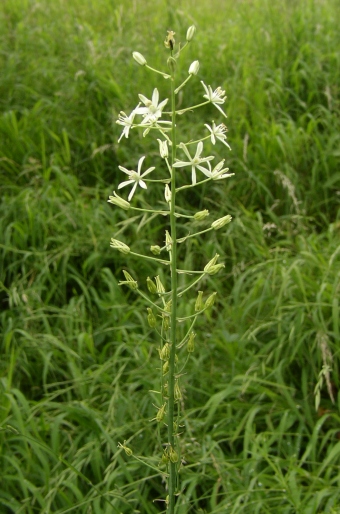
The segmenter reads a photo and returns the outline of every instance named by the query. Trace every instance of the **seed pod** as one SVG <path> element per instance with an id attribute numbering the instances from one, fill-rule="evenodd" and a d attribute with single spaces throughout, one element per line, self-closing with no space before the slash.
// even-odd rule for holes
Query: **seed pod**
<path id="1" fill-rule="evenodd" d="M 197 335 L 193 332 L 191 332 L 189 336 L 188 342 L 187 345 L 187 351 L 190 353 L 194 352 L 194 346 L 195 348 L 194 340 L 196 336 Z"/>
<path id="2" fill-rule="evenodd" d="M 168 343 L 164 343 L 166 344 L 160 349 L 159 350 L 159 355 L 161 360 L 164 361 L 168 361 L 170 357 L 170 347 Z"/>

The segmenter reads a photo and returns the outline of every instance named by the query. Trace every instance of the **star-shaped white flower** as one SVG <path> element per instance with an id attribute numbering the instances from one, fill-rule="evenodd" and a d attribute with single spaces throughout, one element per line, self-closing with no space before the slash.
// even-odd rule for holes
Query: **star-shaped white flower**
<path id="1" fill-rule="evenodd" d="M 118 144 L 124 135 L 127 139 L 128 137 L 130 128 L 133 126 L 134 118 L 136 114 L 136 108 L 135 111 L 134 109 L 128 117 L 125 113 L 125 112 L 121 111 L 116 122 L 118 124 L 123 126 L 124 128 L 122 133 L 118 141 Z M 140 104 L 138 104 L 137 108 L 138 110 L 138 108 Z"/>
<path id="2" fill-rule="evenodd" d="M 210 162 L 208 162 L 209 171 L 207 169 L 205 175 L 213 180 L 218 180 L 230 177 L 234 175 L 234 173 L 224 173 L 230 170 L 228 169 L 230 168 L 223 168 L 225 160 L 220 161 L 212 170 L 211 167 Z"/>
<path id="3" fill-rule="evenodd" d="M 211 143 L 215 145 L 217 139 L 221 141 L 224 144 L 231 150 L 230 146 L 229 145 L 226 141 L 226 135 L 225 135 L 228 129 L 227 128 L 223 123 L 216 126 L 214 120 L 212 123 L 212 127 L 211 127 L 207 124 L 204 125 L 207 127 L 211 134 Z"/>
<path id="4" fill-rule="evenodd" d="M 213 91 L 212 90 L 211 86 L 206 86 L 203 81 L 201 81 L 206 93 L 206 94 L 202 96 L 207 99 L 209 102 L 213 103 L 220 112 L 226 117 L 227 117 L 223 110 L 221 109 L 220 105 L 222 105 L 225 101 L 226 100 L 225 91 L 220 88 L 222 87 L 219 87 Z"/>
<path id="5" fill-rule="evenodd" d="M 196 168 L 203 172 L 206 176 L 209 171 L 200 164 L 206 162 L 207 162 L 215 158 L 212 156 L 201 158 L 201 154 L 203 150 L 203 143 L 200 141 L 197 146 L 197 149 L 194 158 L 192 158 L 185 144 L 181 143 L 179 146 L 185 153 L 190 161 L 178 161 L 172 166 L 176 167 L 180 167 L 191 166 L 192 168 L 192 184 L 195 185 L 196 183 Z"/>
<path id="6" fill-rule="evenodd" d="M 159 103 L 159 93 L 156 87 L 153 92 L 151 100 L 147 99 L 144 95 L 140 94 L 138 96 L 145 106 L 146 107 L 139 107 L 138 105 L 135 111 L 138 114 L 142 114 L 144 118 L 141 125 L 143 125 L 156 122 L 162 115 L 162 111 L 164 107 L 168 101 L 168 98 Z"/>
<path id="7" fill-rule="evenodd" d="M 144 189 L 147 189 L 146 183 L 142 179 L 148 174 L 155 169 L 155 167 L 151 167 L 146 170 L 142 175 L 141 172 L 141 167 L 144 160 L 146 156 L 142 156 L 139 160 L 137 168 L 137 171 L 132 170 L 128 170 L 122 166 L 119 166 L 119 169 L 128 175 L 129 180 L 123 182 L 118 185 L 118 190 L 128 185 L 133 184 L 132 189 L 128 197 L 128 201 L 130 201 L 135 192 L 138 185 Z"/>

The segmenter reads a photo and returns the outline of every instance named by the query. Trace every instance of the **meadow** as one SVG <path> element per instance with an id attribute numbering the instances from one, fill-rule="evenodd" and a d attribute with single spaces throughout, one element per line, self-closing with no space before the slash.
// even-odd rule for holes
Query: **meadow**
<path id="1" fill-rule="evenodd" d="M 142 215 L 131 218 L 106 202 L 119 182 L 118 162 L 133 166 L 140 155 L 155 156 L 155 146 L 138 132 L 118 146 L 121 129 L 115 122 L 120 111 L 130 112 L 137 104 L 139 92 L 149 97 L 156 86 L 164 99 L 168 94 L 166 81 L 150 81 L 150 75 L 130 57 L 133 51 L 141 52 L 154 67 L 164 68 L 164 37 L 170 28 L 182 39 L 189 25 L 195 24 L 198 32 L 188 51 L 188 63 L 198 58 L 201 68 L 189 91 L 193 98 L 201 98 L 201 81 L 226 90 L 230 153 L 219 147 L 209 148 L 236 174 L 221 187 L 209 184 L 200 194 L 186 194 L 188 207 L 216 209 L 220 216 L 233 215 L 221 239 L 192 238 L 182 261 L 188 266 L 201 266 L 217 251 L 227 266 L 221 274 L 208 278 L 209 289 L 218 293 L 214 308 L 199 321 L 196 349 L 187 366 L 184 382 L 181 488 L 177 514 L 311 514 L 340 512 L 340 381 L 339 377 L 340 217 L 340 3 L 336 0 L 179 0 L 174 5 L 162 0 L 2 0 L 0 7 L 0 349 L 0 514 L 153 514 L 165 512 L 164 486 L 161 474 L 152 393 L 158 387 L 157 345 L 146 319 L 146 305 L 132 292 L 117 286 L 125 266 L 138 271 L 140 282 L 161 272 L 153 267 L 112 251 L 109 238 L 120 235 L 134 241 L 137 250 L 162 237 L 165 227 L 158 218 L 148 223 Z M 181 121 L 181 129 L 194 137 L 203 113 L 195 111 Z M 128 457 L 117 444 L 125 440 L 139 459 Z M 150 201 L 144 192 L 137 195 L 141 203 Z"/>

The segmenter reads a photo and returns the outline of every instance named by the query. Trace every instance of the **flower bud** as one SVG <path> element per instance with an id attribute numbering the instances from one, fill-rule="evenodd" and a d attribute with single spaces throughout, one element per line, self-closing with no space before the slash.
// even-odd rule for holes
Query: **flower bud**
<path id="1" fill-rule="evenodd" d="M 215 254 L 215 255 L 207 264 L 204 268 L 204 270 L 207 274 L 208 273 L 210 268 L 215 265 L 218 259 L 219 255 L 220 254 Z"/>
<path id="2" fill-rule="evenodd" d="M 159 149 L 161 157 L 165 159 L 166 158 L 168 158 L 168 151 L 167 140 L 163 141 L 159 139 L 157 139 L 159 143 Z"/>
<path id="3" fill-rule="evenodd" d="M 172 239 L 168 231 L 166 229 L 165 234 L 166 236 L 165 241 L 166 249 L 167 251 L 171 251 L 172 243 Z M 170 194 L 171 196 L 171 191 Z"/>
<path id="4" fill-rule="evenodd" d="M 134 290 L 138 289 L 138 284 L 136 280 L 134 280 L 132 276 L 125 270 L 123 270 L 123 274 L 124 274 L 126 280 L 125 281 L 121 281 L 117 284 L 120 285 L 125 285 L 129 287 L 130 287 L 130 289 Z"/>
<path id="5" fill-rule="evenodd" d="M 193 25 L 188 28 L 186 36 L 186 39 L 189 43 L 193 38 L 194 36 L 196 31 L 196 27 Z"/>
<path id="6" fill-rule="evenodd" d="M 151 252 L 155 255 L 159 255 L 161 253 L 161 249 L 159 245 L 152 245 L 150 248 Z"/>
<path id="7" fill-rule="evenodd" d="M 189 337 L 187 345 L 187 351 L 190 353 L 194 352 L 194 340 L 196 336 L 197 335 L 193 332 L 191 332 L 189 336 Z"/>
<path id="8" fill-rule="evenodd" d="M 155 294 L 157 293 L 157 288 L 155 284 L 150 277 L 147 277 L 146 283 L 147 281 L 147 287 L 150 293 Z"/>
<path id="9" fill-rule="evenodd" d="M 157 324 L 157 321 L 155 317 L 151 308 L 147 308 L 148 314 L 147 318 L 149 326 L 152 328 L 155 328 Z"/>
<path id="10" fill-rule="evenodd" d="M 125 452 L 127 456 L 132 456 L 133 454 L 132 450 L 127 446 L 125 445 L 126 441 L 124 441 L 124 444 L 118 443 L 118 448 L 122 448 Z"/>
<path id="11" fill-rule="evenodd" d="M 203 306 L 202 295 L 203 297 L 203 291 L 199 291 L 198 294 L 198 296 L 195 303 L 195 311 L 198 312 L 198 311 L 202 310 Z"/>
<path id="12" fill-rule="evenodd" d="M 168 66 L 172 74 L 175 72 L 176 68 L 176 61 L 173 57 L 169 57 L 167 61 Z"/>
<path id="13" fill-rule="evenodd" d="M 170 357 L 170 347 L 168 343 L 165 343 L 163 347 L 157 351 L 159 351 L 159 353 L 160 359 L 163 361 L 168 361 Z"/>
<path id="14" fill-rule="evenodd" d="M 164 382 L 163 389 L 163 395 L 164 397 L 168 397 L 168 382 L 166 382 L 165 384 Z"/>
<path id="15" fill-rule="evenodd" d="M 133 52 L 132 55 L 134 59 L 139 65 L 144 66 L 147 62 L 143 55 L 141 53 L 137 52 Z"/>
<path id="16" fill-rule="evenodd" d="M 206 272 L 210 275 L 214 275 L 217 274 L 220 270 L 224 268 L 226 266 L 223 264 L 217 264 L 210 267 L 208 272 Z"/>
<path id="17" fill-rule="evenodd" d="M 170 446 L 168 450 L 169 457 L 171 462 L 173 463 L 177 463 L 178 461 L 178 455 L 176 451 Z"/>
<path id="18" fill-rule="evenodd" d="M 165 293 L 165 289 L 160 279 L 159 275 L 155 277 L 157 292 L 159 294 L 163 294 Z"/>
<path id="19" fill-rule="evenodd" d="M 124 254 L 129 254 L 130 252 L 130 248 L 124 243 L 120 241 L 113 238 L 111 238 L 110 246 L 115 249 Z"/>
<path id="20" fill-rule="evenodd" d="M 208 215 L 209 217 L 209 212 L 206 208 L 205 210 L 195 213 L 194 218 L 196 220 L 200 221 L 204 220 Z"/>
<path id="21" fill-rule="evenodd" d="M 232 219 L 232 217 L 231 215 L 227 215 L 214 221 L 210 226 L 216 230 L 217 230 L 230 223 Z"/>
<path id="22" fill-rule="evenodd" d="M 168 184 L 166 184 L 165 187 L 165 199 L 167 203 L 171 203 L 171 192 L 170 188 Z"/>
<path id="23" fill-rule="evenodd" d="M 160 407 L 158 411 L 156 416 L 156 420 L 157 422 L 161 422 L 163 420 L 165 413 L 166 403 L 164 403 L 164 405 Z"/>
<path id="24" fill-rule="evenodd" d="M 162 464 L 168 464 L 169 462 L 169 456 L 167 451 L 166 448 L 163 452 L 161 460 Z"/>
<path id="25" fill-rule="evenodd" d="M 124 209 L 124 210 L 128 210 L 130 207 L 130 203 L 125 200 L 117 195 L 116 192 L 113 192 L 114 196 L 109 196 L 108 204 L 109 203 L 111 203 L 120 207 Z"/>
<path id="26" fill-rule="evenodd" d="M 174 400 L 177 401 L 181 400 L 182 398 L 182 396 L 179 385 L 178 386 L 178 382 L 176 379 L 174 389 Z"/>
<path id="27" fill-rule="evenodd" d="M 162 371 L 163 375 L 164 375 L 168 372 L 169 368 L 169 361 L 167 361 L 163 364 Z"/>
<path id="28" fill-rule="evenodd" d="M 162 315 L 163 321 L 163 330 L 166 331 L 169 329 L 170 322 L 169 320 L 169 316 L 164 314 Z"/>
<path id="29" fill-rule="evenodd" d="M 215 297 L 217 293 L 215 292 L 211 294 L 207 299 L 205 303 L 205 308 L 209 308 L 212 307 L 215 301 Z"/>
<path id="30" fill-rule="evenodd" d="M 190 66 L 188 71 L 189 75 L 197 75 L 197 74 L 199 70 L 199 61 L 197 60 L 193 62 L 192 62 Z"/>

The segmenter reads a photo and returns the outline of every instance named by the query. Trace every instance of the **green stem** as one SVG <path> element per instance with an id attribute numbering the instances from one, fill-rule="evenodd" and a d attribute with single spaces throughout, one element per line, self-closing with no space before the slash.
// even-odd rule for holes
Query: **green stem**
<path id="1" fill-rule="evenodd" d="M 176 168 L 173 167 L 176 157 L 176 121 L 175 98 L 175 73 L 172 71 L 171 84 L 172 129 L 172 150 L 171 173 L 171 192 L 172 194 L 170 208 L 170 230 L 172 242 L 171 255 L 171 295 L 172 299 L 170 325 L 170 351 L 168 383 L 168 443 L 169 447 L 175 449 L 174 438 L 174 413 L 175 365 L 176 344 L 177 290 L 177 247 L 176 224 L 175 208 L 176 192 Z M 176 486 L 177 464 L 170 461 L 169 469 L 168 492 L 169 497 L 168 508 L 168 514 L 174 514 L 175 510 L 175 496 Z"/>

